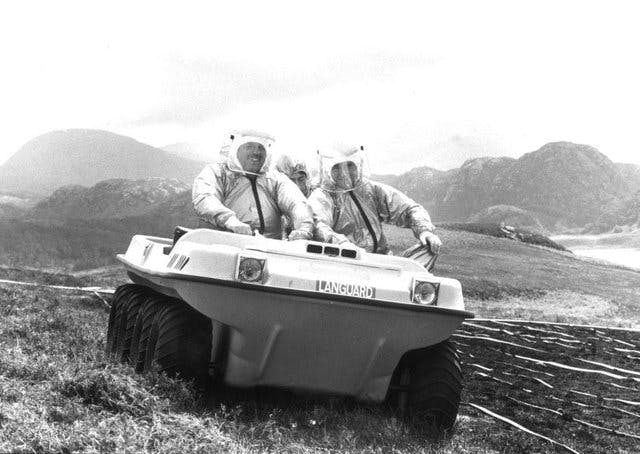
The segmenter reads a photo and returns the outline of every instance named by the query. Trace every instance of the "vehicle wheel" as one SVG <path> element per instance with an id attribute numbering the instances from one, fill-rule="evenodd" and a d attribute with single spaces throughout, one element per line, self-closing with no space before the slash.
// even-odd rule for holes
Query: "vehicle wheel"
<path id="1" fill-rule="evenodd" d="M 416 423 L 426 428 L 433 427 L 439 432 L 452 428 L 457 416 L 462 388 L 462 372 L 458 354 L 450 340 L 447 340 L 430 348 L 413 352 L 409 367 L 410 367 L 408 393 L 408 416 Z"/>
<path id="2" fill-rule="evenodd" d="M 116 358 L 122 362 L 132 363 L 135 357 L 131 355 L 131 350 L 133 346 L 133 336 L 135 326 L 141 306 L 148 297 L 153 291 L 145 287 L 141 287 L 133 291 L 121 306 L 120 327 L 116 344 Z M 138 349 L 135 345 L 136 355 Z"/>
<path id="3" fill-rule="evenodd" d="M 159 309 L 168 297 L 155 292 L 147 294 L 138 312 L 134 327 L 129 355 L 136 371 L 140 373 L 150 370 L 151 364 L 151 358 L 146 354 L 148 347 L 152 324 L 158 313 Z"/>
<path id="4" fill-rule="evenodd" d="M 153 319 L 146 351 L 145 370 L 149 367 L 151 358 L 159 367 L 160 371 L 164 372 L 171 376 L 178 376 L 188 379 L 194 379 L 198 385 L 203 385 L 207 382 L 209 363 L 211 354 L 212 332 L 211 320 L 193 309 L 183 302 L 179 300 L 167 298 L 162 305 Z"/>
<path id="5" fill-rule="evenodd" d="M 107 355 L 111 356 L 116 352 L 118 341 L 118 335 L 120 331 L 122 316 L 122 307 L 133 293 L 139 290 L 140 287 L 134 284 L 125 284 L 117 288 L 112 299 L 107 330 L 106 351 Z"/>

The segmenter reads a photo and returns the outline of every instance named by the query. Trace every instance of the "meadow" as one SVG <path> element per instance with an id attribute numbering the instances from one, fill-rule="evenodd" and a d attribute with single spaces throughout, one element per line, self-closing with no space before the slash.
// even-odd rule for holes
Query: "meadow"
<path id="1" fill-rule="evenodd" d="M 109 297 L 85 292 L 0 284 L 0 452 L 31 453 L 107 452 L 291 452 L 302 453 L 333 452 L 456 453 L 569 452 L 564 448 L 518 430 L 482 412 L 473 404 L 494 411 L 581 453 L 638 452 L 640 424 L 637 396 L 640 389 L 640 333 L 635 331 L 505 322 L 469 321 L 454 336 L 465 370 L 465 387 L 456 428 L 445 438 L 435 439 L 427 429 L 407 426 L 383 405 L 365 405 L 337 396 L 300 396 L 268 389 L 247 391 L 220 389 L 202 394 L 190 384 L 158 374 L 136 375 L 128 365 L 114 364 L 104 354 Z M 480 317 L 520 318 L 614 326 L 639 327 L 640 319 L 635 310 L 640 299 L 640 272 L 584 261 L 567 253 L 475 233 L 441 230 L 445 245 L 435 273 L 461 279 L 468 307 Z M 18 268 L 0 268 L 0 278 L 49 284 L 114 286 L 126 280 L 120 268 L 112 266 L 66 274 Z M 398 251 L 414 242 L 406 231 L 387 230 Z"/>

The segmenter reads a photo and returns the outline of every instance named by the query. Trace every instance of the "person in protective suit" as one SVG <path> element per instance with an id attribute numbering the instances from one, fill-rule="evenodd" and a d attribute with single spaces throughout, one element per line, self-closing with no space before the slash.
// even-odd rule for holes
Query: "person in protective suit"
<path id="1" fill-rule="evenodd" d="M 244 130 L 232 134 L 227 157 L 220 162 L 208 165 L 204 169 L 195 179 L 192 194 L 192 200 L 196 212 L 206 227 L 242 234 L 253 235 L 256 231 L 269 238 L 282 239 L 281 219 L 283 215 L 292 221 L 292 230 L 288 237 L 289 240 L 311 239 L 313 235 L 313 220 L 312 213 L 306 199 L 294 184 L 283 174 L 270 170 L 273 154 L 272 149 L 274 138 L 264 133 Z"/>
<path id="2" fill-rule="evenodd" d="M 312 185 L 309 176 L 306 163 L 298 158 L 295 158 L 287 154 L 280 155 L 275 169 L 287 176 L 298 188 L 307 199 L 312 191 Z M 287 236 L 292 229 L 291 221 L 285 216 L 283 216 L 282 224 L 283 230 L 283 237 Z"/>
<path id="3" fill-rule="evenodd" d="M 312 187 L 308 170 L 305 162 L 289 155 L 285 154 L 281 156 L 276 165 L 276 169 L 287 176 L 290 180 L 296 184 L 305 197 L 309 197 L 312 191 Z"/>
<path id="4" fill-rule="evenodd" d="M 312 191 L 309 201 L 314 213 L 316 239 L 323 242 L 340 244 L 346 242 L 353 243 L 369 252 L 384 254 L 389 252 L 387 241 L 383 232 L 381 223 L 385 222 L 412 229 L 415 236 L 424 245 L 428 245 L 433 254 L 438 254 L 442 242 L 433 232 L 435 228 L 428 213 L 422 206 L 391 186 L 370 180 L 363 176 L 364 147 L 343 147 L 324 154 L 320 153 L 320 187 Z"/>

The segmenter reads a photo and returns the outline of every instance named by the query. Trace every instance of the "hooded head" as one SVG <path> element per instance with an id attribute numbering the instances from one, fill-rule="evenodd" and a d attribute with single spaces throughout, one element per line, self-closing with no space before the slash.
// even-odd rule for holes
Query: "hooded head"
<path id="1" fill-rule="evenodd" d="M 334 147 L 325 151 L 319 150 L 320 166 L 320 183 L 322 188 L 329 191 L 338 192 L 350 191 L 356 188 L 363 182 L 364 164 L 364 146 L 341 146 Z"/>
<path id="2" fill-rule="evenodd" d="M 248 174 L 261 174 L 265 173 L 269 170 L 273 156 L 273 144 L 275 140 L 273 137 L 265 133 L 251 130 L 241 130 L 235 132 L 230 136 L 231 140 L 228 149 L 228 153 L 226 161 L 230 170 Z"/>
<path id="3" fill-rule="evenodd" d="M 308 196 L 311 188 L 309 171 L 308 172 L 306 163 L 299 159 L 294 158 L 288 155 L 283 155 L 277 160 L 276 169 L 284 174 L 295 183 L 304 195 Z"/>

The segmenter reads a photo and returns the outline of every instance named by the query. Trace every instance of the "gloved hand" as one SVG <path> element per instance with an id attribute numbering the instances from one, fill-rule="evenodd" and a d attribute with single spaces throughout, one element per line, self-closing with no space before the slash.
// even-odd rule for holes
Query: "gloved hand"
<path id="1" fill-rule="evenodd" d="M 301 230 L 292 230 L 288 237 L 289 242 L 290 241 L 303 240 L 310 240 L 309 235 L 308 233 Z"/>
<path id="2" fill-rule="evenodd" d="M 241 221 L 235 216 L 231 216 L 224 224 L 224 228 L 234 233 L 246 235 L 253 235 L 253 232 L 251 226 Z"/>
<path id="3" fill-rule="evenodd" d="M 442 242 L 438 236 L 433 233 L 428 231 L 423 231 L 419 237 L 419 241 L 424 245 L 428 245 L 430 250 L 432 254 L 438 254 L 442 245 Z"/>
<path id="4" fill-rule="evenodd" d="M 330 241 L 331 244 L 339 244 L 350 243 L 350 240 L 344 235 L 335 232 L 331 234 Z"/>

